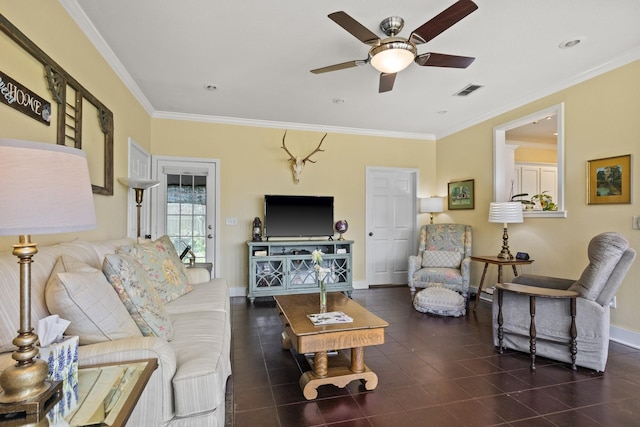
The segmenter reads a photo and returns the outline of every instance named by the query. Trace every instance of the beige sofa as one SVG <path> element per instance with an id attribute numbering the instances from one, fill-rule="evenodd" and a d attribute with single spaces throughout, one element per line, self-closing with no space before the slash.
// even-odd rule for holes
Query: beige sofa
<path id="1" fill-rule="evenodd" d="M 227 379 L 231 373 L 230 354 L 230 317 L 229 290 L 224 279 L 211 279 L 207 270 L 195 268 L 185 270 L 191 291 L 165 304 L 164 309 L 170 322 L 172 338 L 168 340 L 152 336 L 143 336 L 131 319 L 127 311 L 107 309 L 100 300 L 90 309 L 80 314 L 88 316 L 87 321 L 74 326 L 99 325 L 93 335 L 80 336 L 79 366 L 151 358 L 157 358 L 159 366 L 150 379 L 128 423 L 133 426 L 223 426 L 225 422 L 225 388 Z M 50 313 L 47 302 L 51 302 L 48 289 L 45 299 L 45 289 L 55 266 L 63 259 L 78 260 L 92 267 L 100 286 L 105 286 L 104 278 L 97 275 L 96 270 L 102 271 L 105 255 L 115 253 L 118 248 L 136 243 L 130 239 L 99 242 L 77 241 L 39 248 L 32 265 L 32 325 L 36 326 L 39 319 L 55 313 Z M 19 271 L 16 257 L 9 253 L 1 253 L 0 258 L 0 360 L 0 371 L 12 363 L 11 354 L 14 348 L 12 341 L 19 327 Z M 77 310 L 73 297 L 69 299 L 69 304 Z"/>

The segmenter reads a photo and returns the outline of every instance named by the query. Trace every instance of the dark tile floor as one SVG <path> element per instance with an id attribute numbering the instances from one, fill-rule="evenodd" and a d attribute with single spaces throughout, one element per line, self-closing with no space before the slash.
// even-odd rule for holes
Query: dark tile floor
<path id="1" fill-rule="evenodd" d="M 580 368 L 576 373 L 565 365 L 537 357 L 537 371 L 529 371 L 529 355 L 513 352 L 497 355 L 492 345 L 490 304 L 482 301 L 477 311 L 462 318 L 444 318 L 419 313 L 412 308 L 407 286 L 354 291 L 353 299 L 389 322 L 384 345 L 365 348 L 365 363 L 378 375 L 379 385 L 374 391 L 366 391 L 357 380 L 343 389 L 328 385 L 319 387 L 319 397 L 312 401 L 305 400 L 298 384 L 301 371 L 310 369 L 304 358 L 290 351 L 283 351 L 280 343 L 281 325 L 272 299 L 258 300 L 252 305 L 244 298 L 232 298 L 232 374 L 227 387 L 227 427 L 269 427 L 331 426 L 338 427 L 387 426 L 397 427 L 434 426 L 640 426 L 640 351 L 611 342 L 607 368 L 604 374 Z"/>

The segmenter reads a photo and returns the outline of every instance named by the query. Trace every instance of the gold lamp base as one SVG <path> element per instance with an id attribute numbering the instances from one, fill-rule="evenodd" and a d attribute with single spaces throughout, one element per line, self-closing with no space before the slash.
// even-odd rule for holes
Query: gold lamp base
<path id="1" fill-rule="evenodd" d="M 25 400 L 7 403 L 3 400 L 8 397 L 11 400 L 14 396 L 8 396 L 6 390 L 0 394 L 0 398 L 3 402 L 0 405 L 0 424 L 5 421 L 19 419 L 38 421 L 45 416 L 48 411 L 62 398 L 62 381 L 45 381 L 44 385 L 45 389 L 39 394 L 34 397 Z"/>
<path id="2" fill-rule="evenodd" d="M 508 231 L 507 227 L 504 227 L 503 232 L 503 243 L 501 252 L 497 255 L 498 258 L 503 259 L 508 259 L 510 260 L 514 258 L 512 254 L 510 252 L 508 242 Z"/>
<path id="3" fill-rule="evenodd" d="M 0 395 L 0 403 L 12 403 L 24 401 L 35 397 L 44 393 L 51 385 L 44 381 L 47 375 L 48 369 L 47 363 L 42 360 L 36 359 L 29 363 L 24 365 L 16 364 L 5 369 L 0 377 L 0 384 L 2 384 L 3 391 Z"/>
<path id="4" fill-rule="evenodd" d="M 31 269 L 32 258 L 37 252 L 36 244 L 31 242 L 29 235 L 20 235 L 18 244 L 13 245 L 13 254 L 18 257 L 20 268 L 20 328 L 17 336 L 12 343 L 18 347 L 12 354 L 12 358 L 16 361 L 15 365 L 6 368 L 0 376 L 0 385 L 3 390 L 0 394 L 0 414 L 37 414 L 44 410 L 47 405 L 61 400 L 61 382 L 52 383 L 46 380 L 48 372 L 48 364 L 44 361 L 37 358 L 39 351 L 37 346 L 38 336 L 34 333 L 30 323 Z"/>

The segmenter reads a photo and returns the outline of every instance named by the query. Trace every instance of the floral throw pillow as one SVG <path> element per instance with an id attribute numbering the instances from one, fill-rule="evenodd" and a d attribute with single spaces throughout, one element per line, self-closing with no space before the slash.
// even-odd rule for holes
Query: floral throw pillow
<path id="1" fill-rule="evenodd" d="M 117 254 L 126 254 L 139 264 L 145 271 L 162 301 L 166 303 L 183 295 L 193 290 L 193 287 L 189 283 L 186 268 L 180 260 L 173 244 L 168 236 L 164 236 L 152 242 L 123 246 L 116 251 Z"/>
<path id="2" fill-rule="evenodd" d="M 144 336 L 150 336 L 154 335 L 167 340 L 171 340 L 173 333 L 172 325 L 163 303 L 150 282 L 146 273 L 135 260 L 128 256 L 122 255 L 106 255 L 103 265 L 103 272 L 116 291 L 122 302 Z"/>

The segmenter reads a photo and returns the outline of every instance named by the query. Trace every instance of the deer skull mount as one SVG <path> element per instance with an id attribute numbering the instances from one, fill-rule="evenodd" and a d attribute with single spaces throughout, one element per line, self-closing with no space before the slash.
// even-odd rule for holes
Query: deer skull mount
<path id="1" fill-rule="evenodd" d="M 310 159 L 312 155 L 318 152 L 326 151 L 320 148 L 327 134 L 325 133 L 317 147 L 313 151 L 303 158 L 299 156 L 294 156 L 287 148 L 285 142 L 286 135 L 287 131 L 285 130 L 282 141 L 282 149 L 290 156 L 289 160 L 291 163 L 294 184 L 298 184 L 302 170 L 307 161 L 312 163 L 316 163 L 316 161 Z"/>

